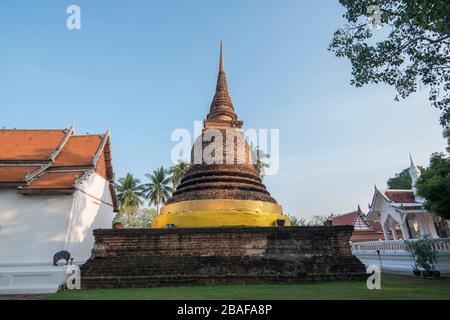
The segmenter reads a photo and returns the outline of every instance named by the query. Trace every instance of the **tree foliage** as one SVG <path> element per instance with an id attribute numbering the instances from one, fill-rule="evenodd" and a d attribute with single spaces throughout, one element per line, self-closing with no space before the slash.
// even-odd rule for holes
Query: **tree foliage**
<path id="1" fill-rule="evenodd" d="M 449 154 L 450 154 L 450 127 L 447 127 L 444 131 L 443 135 L 444 137 L 447 141 L 447 145 L 446 149 Z"/>
<path id="2" fill-rule="evenodd" d="M 444 126 L 448 126 L 450 122 L 450 84 L 449 80 L 450 62 L 450 7 L 447 0 L 339 0 L 346 10 L 344 17 L 347 23 L 335 32 L 328 50 L 333 51 L 337 57 L 345 57 L 349 59 L 352 65 L 352 77 L 351 84 L 358 87 L 371 83 L 384 83 L 395 87 L 397 94 L 395 99 L 404 98 L 424 87 L 428 89 L 430 103 L 442 111 L 440 122 Z M 382 26 L 380 30 L 370 28 L 367 22 L 369 17 L 375 13 L 369 8 L 374 5 L 379 5 Z"/>
<path id="3" fill-rule="evenodd" d="M 311 226 L 321 226 L 326 225 L 327 222 L 332 220 L 334 216 L 334 214 L 331 214 L 327 215 L 313 215 L 306 225 Z"/>
<path id="4" fill-rule="evenodd" d="M 450 219 L 450 157 L 442 153 L 435 153 L 431 155 L 430 166 L 423 171 L 417 183 L 417 194 L 425 199 L 425 206 L 427 210 L 445 219 Z"/>
<path id="5" fill-rule="evenodd" d="M 150 228 L 154 217 L 157 214 L 155 208 L 140 208 L 131 215 L 127 215 L 120 212 L 115 216 L 113 220 L 113 224 L 119 222 L 126 228 Z"/>
<path id="6" fill-rule="evenodd" d="M 144 196 L 140 183 L 140 179 L 134 178 L 133 174 L 129 173 L 124 177 L 119 179 L 116 186 L 117 190 L 117 197 L 119 202 L 128 206 L 138 206 L 142 204 L 142 200 L 140 199 Z"/>
<path id="7" fill-rule="evenodd" d="M 409 252 L 413 260 L 414 264 L 413 270 L 418 270 L 422 269 L 426 271 L 434 271 L 437 260 L 438 255 L 436 250 L 433 246 L 430 240 L 426 239 L 423 239 L 415 241 L 407 241 L 406 244 L 407 251 Z"/>
<path id="8" fill-rule="evenodd" d="M 408 190 L 412 188 L 412 180 L 409 174 L 409 172 L 408 168 L 406 168 L 399 173 L 395 174 L 395 177 L 391 178 L 388 179 L 387 184 L 388 188 L 391 189 L 408 189 Z"/>
<path id="9" fill-rule="evenodd" d="M 270 155 L 265 153 L 264 151 L 257 146 L 254 146 L 251 142 L 250 144 L 250 150 L 252 162 L 255 169 L 260 177 L 263 178 L 265 174 L 265 169 L 269 167 L 269 165 L 266 161 L 270 158 Z"/>
<path id="10" fill-rule="evenodd" d="M 304 217 L 300 218 L 292 215 L 289 215 L 288 217 L 290 221 L 291 226 L 306 226 L 307 224 L 307 223 Z"/>
<path id="11" fill-rule="evenodd" d="M 157 209 L 157 213 L 159 213 L 159 206 L 165 202 L 170 197 L 173 192 L 173 189 L 170 185 L 171 181 L 171 177 L 167 173 L 163 166 L 155 170 L 154 170 L 152 174 L 146 174 L 145 176 L 150 179 L 150 183 L 143 184 L 143 189 L 145 194 L 145 198 L 148 200 L 150 205 L 155 205 Z"/>
<path id="12" fill-rule="evenodd" d="M 178 163 L 173 166 L 170 167 L 169 172 L 171 176 L 171 180 L 173 188 L 176 189 L 184 175 L 189 168 L 190 164 L 186 161 L 180 160 Z"/>
<path id="13" fill-rule="evenodd" d="M 409 168 L 406 168 L 399 173 L 395 174 L 395 177 L 389 178 L 387 182 L 387 185 L 389 189 L 404 189 L 408 190 L 412 188 L 412 181 L 411 177 L 409 173 Z M 418 166 L 419 169 L 421 172 L 425 169 L 421 166 Z"/>

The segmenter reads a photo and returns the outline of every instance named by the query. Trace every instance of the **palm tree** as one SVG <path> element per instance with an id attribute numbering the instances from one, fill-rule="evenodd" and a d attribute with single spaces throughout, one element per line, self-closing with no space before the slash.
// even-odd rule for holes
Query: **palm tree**
<path id="1" fill-rule="evenodd" d="M 120 202 L 120 212 L 122 213 L 126 212 L 129 220 L 130 220 L 132 214 L 138 210 L 140 205 L 142 205 L 142 198 L 144 197 L 144 193 L 139 179 L 134 178 L 131 173 L 127 173 L 127 175 L 119 179 L 116 185 L 118 202 Z"/>
<path id="2" fill-rule="evenodd" d="M 153 174 L 146 174 L 145 176 L 151 180 L 151 182 L 143 185 L 143 189 L 145 193 L 145 198 L 149 201 L 149 205 L 153 204 L 157 207 L 157 212 L 159 215 L 159 206 L 165 202 L 171 195 L 174 189 L 170 185 L 170 176 L 167 175 L 166 171 L 162 166 L 156 170 L 153 171 Z"/>
<path id="3" fill-rule="evenodd" d="M 251 142 L 250 145 L 250 149 L 252 160 L 253 165 L 256 170 L 261 178 L 263 178 L 265 173 L 265 168 L 268 168 L 269 166 L 270 165 L 265 162 L 265 160 L 270 158 L 271 157 L 267 154 L 257 146 L 254 146 Z"/>
<path id="4" fill-rule="evenodd" d="M 189 169 L 190 163 L 184 160 L 179 160 L 178 163 L 173 166 L 170 167 L 169 172 L 171 175 L 171 180 L 173 188 L 176 189 L 179 184 L 180 184 L 181 180 L 188 169 Z"/>

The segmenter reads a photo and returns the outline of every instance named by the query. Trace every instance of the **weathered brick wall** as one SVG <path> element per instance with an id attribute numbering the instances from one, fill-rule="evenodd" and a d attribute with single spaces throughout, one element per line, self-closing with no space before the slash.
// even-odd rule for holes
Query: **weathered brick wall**
<path id="1" fill-rule="evenodd" d="M 287 282 L 360 278 L 365 276 L 363 264 L 352 255 L 349 241 L 353 228 L 349 226 L 337 227 L 241 227 L 166 229 L 101 229 L 93 231 L 96 239 L 91 257 L 82 268 L 82 287 L 126 287 L 181 284 L 192 283 Z"/>

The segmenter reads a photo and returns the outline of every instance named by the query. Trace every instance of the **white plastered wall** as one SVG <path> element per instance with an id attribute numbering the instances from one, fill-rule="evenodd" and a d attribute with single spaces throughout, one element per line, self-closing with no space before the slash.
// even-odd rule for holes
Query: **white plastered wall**
<path id="1" fill-rule="evenodd" d="M 79 190 L 75 191 L 72 213 L 68 222 L 66 245 L 65 250 L 68 250 L 74 258 L 75 263 L 79 264 L 85 262 L 90 256 L 94 241 L 93 230 L 100 228 L 111 228 L 114 215 L 112 203 L 112 199 L 108 181 L 95 173 L 93 173 L 84 181 L 79 185 Z"/>
<path id="2" fill-rule="evenodd" d="M 37 196 L 27 196 L 18 194 L 16 189 L 0 189 L 0 266 L 35 265 L 51 265 L 54 254 L 64 248 L 64 243 L 66 234 L 67 222 L 71 211 L 73 195 Z"/>
<path id="3" fill-rule="evenodd" d="M 91 173 L 80 185 L 73 195 L 38 196 L 27 196 L 18 194 L 16 189 L 0 189 L 0 266 L 49 266 L 53 264 L 53 255 L 60 250 L 68 250 L 75 259 L 75 263 L 82 263 L 89 258 L 94 240 L 92 233 L 93 229 L 100 228 L 111 228 L 111 224 L 114 214 L 109 186 L 107 181 L 95 173 Z"/>

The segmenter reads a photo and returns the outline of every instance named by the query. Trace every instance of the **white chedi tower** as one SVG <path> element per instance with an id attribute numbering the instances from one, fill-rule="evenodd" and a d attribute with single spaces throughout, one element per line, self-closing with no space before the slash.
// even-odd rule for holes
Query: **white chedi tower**
<path id="1" fill-rule="evenodd" d="M 409 174 L 412 180 L 412 192 L 413 190 L 415 197 L 416 195 L 416 200 L 418 200 L 421 198 L 417 197 L 416 190 L 416 184 L 421 174 L 420 170 L 414 163 L 411 154 L 410 155 L 410 163 Z"/>

